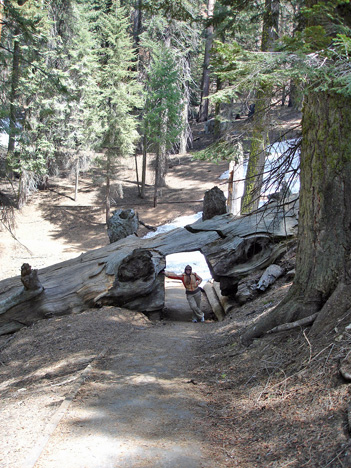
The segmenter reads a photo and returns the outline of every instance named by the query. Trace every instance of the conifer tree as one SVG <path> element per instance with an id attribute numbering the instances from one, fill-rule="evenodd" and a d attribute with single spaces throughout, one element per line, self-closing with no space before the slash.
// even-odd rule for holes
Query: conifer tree
<path id="1" fill-rule="evenodd" d="M 158 188 L 165 185 L 167 153 L 177 141 L 182 130 L 182 123 L 181 108 L 182 96 L 180 88 L 179 72 L 174 57 L 170 48 L 165 46 L 161 46 L 160 50 L 154 51 L 154 56 L 149 73 L 147 87 L 147 94 L 144 119 L 144 131 L 147 142 L 151 144 L 156 154 L 155 179 L 155 187 L 154 204 L 156 207 Z"/>
<path id="2" fill-rule="evenodd" d="M 137 126 L 137 117 L 134 110 L 142 105 L 141 94 L 141 87 L 138 83 L 136 72 L 134 72 L 136 59 L 131 38 L 128 33 L 129 27 L 129 21 L 124 8 L 120 6 L 120 2 L 117 0 L 113 2 L 109 14 L 101 13 L 99 19 L 99 36 L 102 46 L 99 51 L 101 67 L 98 76 L 98 84 L 99 92 L 96 97 L 96 105 L 90 117 L 90 123 L 93 127 L 97 139 L 96 148 L 104 154 L 99 159 L 100 166 L 103 168 L 106 180 L 106 221 L 110 216 L 110 194 L 111 182 L 117 171 L 117 164 L 120 158 L 132 155 L 135 149 L 135 144 L 138 137 Z"/>

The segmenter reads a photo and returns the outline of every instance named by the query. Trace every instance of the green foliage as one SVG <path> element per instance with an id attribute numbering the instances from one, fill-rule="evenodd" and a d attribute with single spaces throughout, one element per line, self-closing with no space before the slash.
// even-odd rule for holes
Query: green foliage
<path id="1" fill-rule="evenodd" d="M 315 26 L 311 26 L 307 27 L 302 31 L 297 31 L 294 37 L 285 36 L 281 39 L 281 43 L 278 50 L 287 50 L 291 52 L 295 52 L 303 54 L 308 54 L 312 52 L 318 51 L 322 51 L 328 48 L 332 42 L 332 37 L 328 36 L 324 27 L 320 25 Z"/>
<path id="2" fill-rule="evenodd" d="M 234 141 L 228 140 L 221 140 L 211 145 L 203 150 L 199 151 L 194 154 L 194 159 L 209 161 L 218 163 L 225 160 L 230 161 L 234 161 L 238 162 L 243 154 L 243 147 L 241 142 Z"/>
<path id="3" fill-rule="evenodd" d="M 235 40 L 239 44 L 249 50 L 258 50 L 260 41 L 261 17 L 263 10 L 263 4 L 259 1 L 231 1 L 217 0 L 212 23 L 214 24 L 215 30 L 215 36 L 218 40 L 227 41 Z"/>
<path id="4" fill-rule="evenodd" d="M 147 87 L 147 92 L 144 119 L 144 131 L 148 141 L 156 147 L 164 147 L 167 151 L 176 142 L 182 130 L 181 106 L 182 96 L 180 85 L 180 71 L 177 66 L 176 61 L 171 49 L 162 45 L 161 48 L 154 51 L 151 66 L 148 74 Z"/>
<path id="5" fill-rule="evenodd" d="M 199 7 L 201 3 L 197 0 L 143 0 L 142 5 L 141 5 L 143 9 L 153 15 L 161 15 L 169 20 L 171 18 L 175 20 L 186 21 L 190 21 L 199 20 Z"/>
<path id="6" fill-rule="evenodd" d="M 132 41 L 127 32 L 129 24 L 125 9 L 116 4 L 109 14 L 101 13 L 99 24 L 100 31 L 99 35 L 100 43 L 106 45 L 98 51 L 101 65 L 97 78 L 98 92 L 94 97 L 96 101 L 89 118 L 89 124 L 94 130 L 96 145 L 97 149 L 104 152 L 105 156 L 100 159 L 100 163 L 111 177 L 115 170 L 115 164 L 119 158 L 131 155 L 134 151 L 136 141 L 138 137 L 137 126 L 137 119 L 134 113 L 135 109 L 142 106 L 141 93 L 141 88 L 137 81 L 137 74 L 134 70 L 136 57 L 132 45 Z"/>
<path id="7" fill-rule="evenodd" d="M 350 32 L 335 34 L 335 31 L 348 29 L 347 25 L 343 24 L 339 15 L 335 9 L 337 5 L 346 2 L 321 2 L 303 11 L 307 17 L 306 22 L 313 16 L 314 24 L 309 24 L 301 31 L 297 31 L 293 37 L 287 36 L 283 37 L 277 45 L 276 51 L 270 52 L 260 52 L 242 47 L 235 41 L 229 44 L 217 41 L 215 45 L 213 66 L 216 74 L 222 81 L 230 84 L 211 98 L 216 102 L 225 102 L 243 92 L 271 85 L 273 90 L 287 84 L 292 80 L 296 82 L 313 83 L 312 87 L 315 91 L 328 90 L 340 93 L 346 96 L 350 95 L 351 85 L 351 79 L 349 53 L 350 47 Z M 317 20 L 322 24 L 316 24 Z M 312 90 L 309 85 L 308 90 Z"/>

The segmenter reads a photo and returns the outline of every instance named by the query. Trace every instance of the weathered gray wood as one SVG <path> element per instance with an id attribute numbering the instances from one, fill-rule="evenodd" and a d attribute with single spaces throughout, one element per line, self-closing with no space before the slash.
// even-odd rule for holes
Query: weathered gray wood
<path id="1" fill-rule="evenodd" d="M 42 318 L 80 312 L 89 307 L 95 307 L 107 304 L 114 304 L 149 314 L 164 307 L 164 276 L 162 272 L 165 267 L 165 257 L 169 254 L 181 252 L 201 251 L 205 256 L 213 277 L 220 285 L 222 295 L 235 296 L 238 283 L 242 277 L 256 269 L 265 267 L 274 262 L 277 257 L 286 250 L 285 240 L 294 235 L 297 222 L 297 214 L 292 209 L 292 205 L 288 205 L 288 219 L 284 219 L 282 210 L 277 213 L 277 208 L 264 210 L 253 215 L 238 219 L 229 214 L 216 217 L 146 239 L 139 238 L 133 235 L 99 249 L 82 254 L 80 257 L 39 270 L 39 276 L 43 289 L 32 293 L 23 290 L 20 277 L 11 278 L 0 282 L 0 333 L 8 333 L 10 329 L 30 324 Z"/>
<path id="2" fill-rule="evenodd" d="M 220 287 L 220 283 L 214 281 L 212 284 L 217 297 L 221 305 L 224 312 L 224 315 L 226 315 L 232 311 L 237 305 L 237 304 L 233 299 L 228 296 L 223 296 Z"/>
<path id="3" fill-rule="evenodd" d="M 209 303 L 211 307 L 213 312 L 218 320 L 218 321 L 222 321 L 224 319 L 225 315 L 224 311 L 220 302 L 218 298 L 215 290 L 212 283 L 208 282 L 204 285 L 204 288 L 203 288 Z"/>
<path id="4" fill-rule="evenodd" d="M 284 269 L 278 265 L 272 264 L 265 271 L 258 282 L 257 289 L 261 291 L 264 291 L 273 284 L 278 278 L 284 274 Z"/>

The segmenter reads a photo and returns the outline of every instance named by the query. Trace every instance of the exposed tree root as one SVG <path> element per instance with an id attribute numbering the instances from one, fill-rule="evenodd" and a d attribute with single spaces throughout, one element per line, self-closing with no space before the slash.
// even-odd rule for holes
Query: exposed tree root
<path id="1" fill-rule="evenodd" d="M 298 295 L 298 289 L 293 286 L 290 290 L 286 298 L 274 309 L 264 316 L 260 317 L 249 327 L 243 333 L 241 340 L 244 345 L 249 345 L 253 339 L 268 333 L 272 333 L 289 330 L 300 326 L 313 324 L 309 336 L 311 339 L 316 338 L 324 334 L 332 332 L 342 322 L 347 325 L 347 321 L 351 321 L 351 286 L 348 282 L 340 281 L 331 295 L 322 307 L 317 301 L 309 301 L 305 298 L 297 299 Z"/>
<path id="2" fill-rule="evenodd" d="M 300 301 L 295 298 L 298 296 L 293 286 L 287 296 L 279 305 L 268 313 L 268 314 L 258 318 L 254 323 L 245 330 L 241 337 L 242 343 L 247 346 L 252 342 L 252 340 L 261 336 L 274 329 L 283 325 L 289 324 L 309 318 L 314 314 L 318 312 L 318 306 L 314 301 L 306 304 L 301 300 Z"/>
<path id="3" fill-rule="evenodd" d="M 311 336 L 316 337 L 330 332 L 337 326 L 341 319 L 344 320 L 351 319 L 351 285 L 343 281 L 340 281 L 332 294 L 322 308 L 318 317 L 313 324 L 311 331 Z"/>
<path id="4" fill-rule="evenodd" d="M 267 330 L 267 334 L 276 333 L 278 332 L 290 330 L 295 328 L 312 324 L 314 322 L 318 315 L 318 313 L 317 313 L 312 314 L 312 315 L 296 321 L 288 323 L 285 323 L 276 327 L 268 331 Z"/>

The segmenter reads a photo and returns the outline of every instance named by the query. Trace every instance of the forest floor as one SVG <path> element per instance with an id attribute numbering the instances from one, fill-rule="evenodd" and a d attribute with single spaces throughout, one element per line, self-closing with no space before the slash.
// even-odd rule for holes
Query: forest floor
<path id="1" fill-rule="evenodd" d="M 351 447 L 348 420 L 351 387 L 339 374 L 340 360 L 350 352 L 351 334 L 346 330 L 337 330 L 317 342 L 310 342 L 307 328 L 265 336 L 246 348 L 240 344 L 237 334 L 253 320 L 273 307 L 285 296 L 290 284 L 282 277 L 263 296 L 232 311 L 222 323 L 208 320 L 203 324 L 192 324 L 182 289 L 172 281 L 166 282 L 166 308 L 163 320 L 151 322 L 141 314 L 113 307 L 85 311 L 78 315 L 64 316 L 41 321 L 10 336 L 0 337 L 0 403 L 2 422 L 0 429 L 0 468 L 56 468 L 159 467 L 322 468 L 351 467 Z M 5 231 L 0 233 L 1 279 L 18 275 L 23 262 L 30 263 L 33 268 L 41 268 L 79 255 L 83 252 L 106 245 L 108 241 L 104 220 L 103 189 L 97 188 L 92 176 L 86 173 L 81 180 L 78 201 L 73 200 L 74 186 L 64 178 L 50 180 L 50 190 L 34 193 L 26 207 L 16 214 L 15 240 Z M 227 163 L 196 162 L 188 155 L 171 156 L 166 186 L 156 210 L 152 205 L 152 179 L 148 180 L 147 199 L 141 200 L 137 194 L 135 171 L 132 161 L 121 165 L 119 175 L 125 197 L 115 199 L 118 207 L 135 208 L 144 224 L 158 226 L 179 216 L 201 211 L 204 191 L 214 186 L 225 187 L 218 178 L 227 168 Z M 144 235 L 148 230 L 143 226 L 139 234 Z"/>

